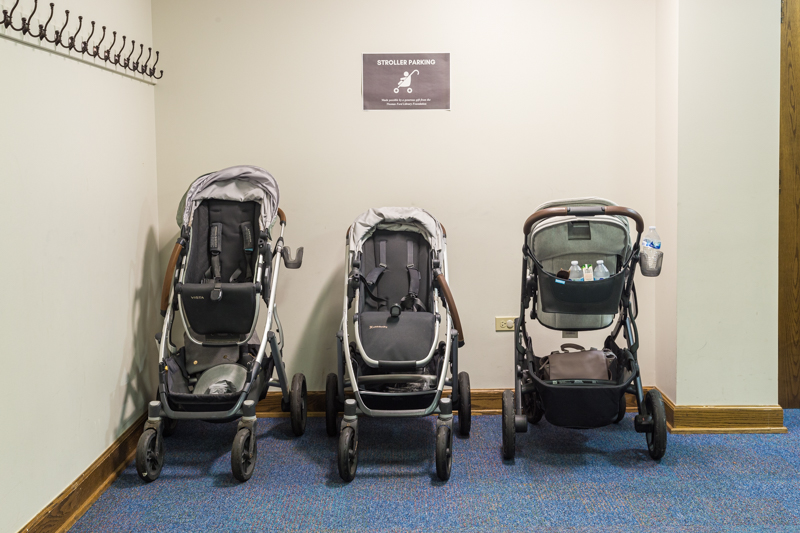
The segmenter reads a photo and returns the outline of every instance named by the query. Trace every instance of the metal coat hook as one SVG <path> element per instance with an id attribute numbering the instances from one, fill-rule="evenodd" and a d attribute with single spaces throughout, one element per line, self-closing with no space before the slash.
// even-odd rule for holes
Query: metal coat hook
<path id="1" fill-rule="evenodd" d="M 148 56 L 143 66 L 142 65 L 140 69 L 138 72 L 141 74 L 147 74 L 148 70 L 147 66 L 149 62 L 151 57 L 151 53 L 152 49 L 148 46 Z"/>
<path id="2" fill-rule="evenodd" d="M 56 46 L 46 50 L 113 70 L 121 74 L 137 78 L 141 76 L 159 80 L 163 75 L 163 70 L 155 71 L 159 60 L 159 52 L 148 46 L 148 56 L 143 63 L 144 43 L 139 44 L 139 53 L 135 60 L 132 58 L 136 47 L 136 41 L 131 39 L 130 43 L 131 49 L 127 51 L 127 37 L 123 34 L 120 48 L 116 50 L 117 32 L 112 30 L 113 37 L 110 46 L 103 48 L 108 27 L 102 26 L 102 34 L 96 44 L 92 42 L 97 28 L 94 20 L 90 21 L 91 28 L 86 38 L 80 37 L 83 26 L 83 16 L 78 16 L 77 26 L 73 34 L 69 37 L 70 15 L 69 9 L 64 11 L 65 18 L 60 28 L 52 30 L 52 37 L 47 33 L 54 16 L 55 8 L 54 3 L 49 2 L 50 12 L 44 24 L 38 23 L 38 31 L 31 31 L 38 8 L 38 0 L 33 0 L 33 7 L 28 15 L 20 17 L 20 25 L 14 24 L 14 16 L 21 0 L 16 0 L 10 10 L 4 9 L 0 21 L 0 29 L 10 30 L 21 33 L 21 37 L 29 37 L 41 43 L 47 42 Z M 41 47 L 41 44 L 32 44 L 31 40 L 13 36 L 10 31 L 0 32 L 0 38 L 7 38 L 30 46 Z M 132 72 L 136 77 L 113 68 L 118 65 L 122 66 L 123 70 Z M 151 67 L 150 62 L 153 56 L 155 52 L 155 61 Z"/>
<path id="3" fill-rule="evenodd" d="M 100 54 L 100 47 L 105 37 L 106 33 L 106 27 L 102 25 L 102 32 L 103 32 L 101 37 L 97 44 L 93 46 L 93 48 L 92 52 L 89 52 L 89 56 L 95 58 Z"/>

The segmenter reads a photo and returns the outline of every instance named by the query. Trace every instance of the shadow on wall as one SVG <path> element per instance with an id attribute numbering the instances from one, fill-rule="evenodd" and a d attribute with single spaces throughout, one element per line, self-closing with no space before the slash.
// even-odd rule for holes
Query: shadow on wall
<path id="1" fill-rule="evenodd" d="M 339 263 L 327 279 L 311 309 L 310 318 L 301 335 L 296 355 L 299 365 L 294 363 L 293 368 L 304 368 L 308 382 L 309 390 L 324 390 L 325 376 L 330 372 L 336 372 L 336 333 L 339 329 L 342 318 L 342 308 L 344 293 L 342 274 L 344 267 L 343 263 Z"/>
<path id="2" fill-rule="evenodd" d="M 131 292 L 133 296 L 129 315 L 130 330 L 122 348 L 124 353 L 132 349 L 130 368 L 126 372 L 121 365 L 118 383 L 125 383 L 124 395 L 120 403 L 115 403 L 115 396 L 119 395 L 120 388 L 115 389 L 110 399 L 111 409 L 107 438 L 112 441 L 118 437 L 140 416 L 148 402 L 155 398 L 157 389 L 157 353 L 154 335 L 159 330 L 160 318 L 159 306 L 161 282 L 161 276 L 159 262 L 159 251 L 154 230 L 151 226 L 147 232 L 143 249 L 141 268 L 141 279 L 137 286 L 132 272 L 128 282 L 135 287 Z M 114 405 L 120 405 L 120 410 L 117 415 Z"/>

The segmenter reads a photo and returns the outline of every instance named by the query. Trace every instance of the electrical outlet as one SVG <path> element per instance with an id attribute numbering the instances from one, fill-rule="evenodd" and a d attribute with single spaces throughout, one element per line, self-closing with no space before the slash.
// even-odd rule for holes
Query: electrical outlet
<path id="1" fill-rule="evenodd" d="M 562 331 L 562 338 L 578 339 L 578 332 L 576 331 Z"/>
<path id="2" fill-rule="evenodd" d="M 517 317 L 511 316 L 505 316 L 499 317 L 495 317 L 495 325 L 496 331 L 514 331 L 514 322 Z"/>

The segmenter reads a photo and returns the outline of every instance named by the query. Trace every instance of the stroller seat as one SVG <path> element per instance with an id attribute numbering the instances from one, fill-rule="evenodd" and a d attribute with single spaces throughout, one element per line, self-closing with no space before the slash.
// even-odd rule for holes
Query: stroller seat
<path id="1" fill-rule="evenodd" d="M 240 335 L 249 334 L 253 327 L 257 309 L 257 290 L 253 278 L 256 256 L 253 252 L 257 241 L 259 206 L 254 202 L 241 202 L 213 199 L 202 201 L 196 210 L 192 224 L 192 233 L 185 277 L 180 292 L 185 317 L 192 332 L 202 335 Z"/>
<path id="2" fill-rule="evenodd" d="M 394 231 L 378 230 L 364 243 L 362 271 L 366 274 L 359 322 L 359 338 L 367 356 L 382 363 L 378 369 L 414 371 L 414 362 L 425 359 L 429 355 L 435 339 L 436 318 L 432 311 L 430 245 L 421 234 L 409 231 Z M 399 307 L 400 316 L 392 316 L 390 309 Z M 409 362 L 411 365 L 384 364 L 390 362 Z"/>

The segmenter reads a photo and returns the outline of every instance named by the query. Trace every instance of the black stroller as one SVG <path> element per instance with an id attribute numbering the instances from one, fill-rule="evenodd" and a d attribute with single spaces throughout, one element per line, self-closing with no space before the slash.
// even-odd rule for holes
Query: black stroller
<path id="1" fill-rule="evenodd" d="M 328 374 L 326 384 L 326 428 L 330 436 L 337 435 L 337 414 L 343 407 L 344 416 L 339 433 L 338 467 L 341 478 L 350 482 L 356 474 L 358 445 L 358 413 L 376 417 L 420 417 L 438 413 L 435 454 L 437 475 L 442 480 L 449 480 L 452 462 L 453 407 L 458 408 L 460 433 L 468 436 L 471 422 L 471 409 L 469 375 L 458 370 L 458 347 L 464 344 L 463 333 L 455 304 L 447 283 L 448 269 L 445 229 L 425 210 L 410 207 L 371 209 L 357 218 L 347 233 L 344 310 L 341 328 L 338 333 L 338 374 Z M 354 299 L 356 303 L 352 319 L 355 341 L 349 342 L 348 313 Z M 444 321 L 438 310 L 437 295 L 444 304 Z M 444 386 L 453 388 L 450 398 L 442 398 Z M 445 327 L 445 341 L 438 341 L 442 322 Z M 351 388 L 354 398 L 345 400 L 345 388 Z"/>
<path id="2" fill-rule="evenodd" d="M 649 455 L 657 461 L 665 454 L 667 442 L 666 418 L 661 394 L 656 388 L 643 395 L 637 356 L 639 341 L 635 319 L 638 314 L 634 274 L 640 260 L 639 245 L 644 226 L 642 217 L 633 210 L 599 198 L 586 198 L 553 202 L 543 205 L 526 220 L 523 228 L 524 237 L 520 315 L 515 321 L 515 389 L 504 391 L 502 398 L 503 455 L 506 460 L 515 458 L 515 432 L 527 432 L 528 423 L 535 424 L 544 416 L 552 425 L 576 428 L 595 428 L 622 421 L 626 411 L 625 393 L 632 394 L 636 398 L 638 409 L 634 422 L 635 431 L 646 434 Z M 580 375 L 558 379 L 550 373 L 554 359 L 564 355 L 557 352 L 544 357 L 535 355 L 524 315 L 532 300 L 531 316 L 548 328 L 564 331 L 586 331 L 609 327 L 618 311 L 620 316 L 601 350 L 592 350 L 591 356 L 599 356 L 608 366 L 606 379 L 587 379 Z M 568 268 L 572 259 L 583 262 L 603 260 L 610 274 L 606 279 L 578 282 L 569 280 L 561 269 Z M 637 238 L 631 244 L 628 217 L 636 222 Z M 622 349 L 616 341 L 621 331 L 627 346 Z M 651 277 L 659 273 L 643 270 L 649 267 L 642 263 L 643 273 Z M 570 360 L 589 353 L 584 351 Z"/>
<path id="3" fill-rule="evenodd" d="M 300 268 L 302 261 L 302 248 L 298 249 L 295 261 L 282 240 L 287 217 L 278 207 L 279 193 L 277 183 L 269 173 L 259 167 L 237 166 L 202 176 L 193 182 L 182 200 L 177 217 L 181 232 L 170 257 L 162 291 L 161 312 L 164 319 L 162 331 L 156 336 L 159 352 L 158 400 L 150 402 L 147 421 L 137 447 L 136 469 L 145 481 L 153 481 L 160 475 L 164 458 L 163 437 L 172 433 L 179 419 L 196 419 L 223 422 L 240 419 L 232 448 L 231 465 L 234 476 L 241 481 L 249 479 L 253 472 L 257 455 L 255 432 L 257 402 L 265 397 L 269 386 L 281 387 L 283 411 L 290 411 L 293 433 L 303 435 L 306 421 L 306 383 L 303 374 L 294 374 L 290 389 L 282 360 L 283 334 L 275 302 L 275 296 L 281 257 L 288 269 Z M 180 315 L 184 326 L 184 347 L 178 348 L 172 343 L 171 332 L 176 313 Z M 263 338 L 259 340 L 256 330 L 261 297 L 268 308 Z M 280 219 L 280 234 L 272 251 L 270 230 L 276 219 Z M 274 369 L 279 380 L 270 380 Z M 265 355 L 269 343 L 271 357 Z"/>

